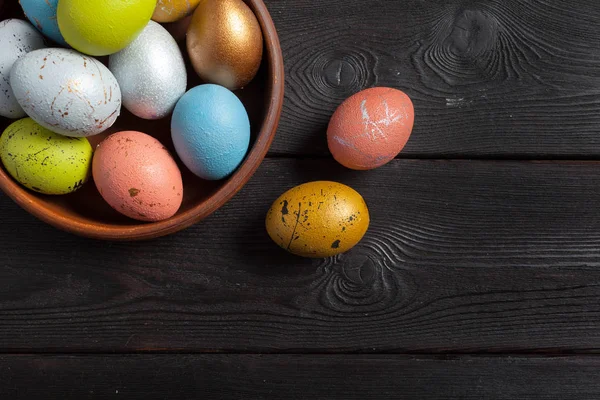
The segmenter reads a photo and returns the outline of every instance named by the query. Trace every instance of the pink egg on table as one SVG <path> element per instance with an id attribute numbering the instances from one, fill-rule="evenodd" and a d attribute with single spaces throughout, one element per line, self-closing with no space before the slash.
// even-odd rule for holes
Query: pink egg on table
<path id="1" fill-rule="evenodd" d="M 94 155 L 92 170 L 94 181 L 101 195 L 114 209 L 131 218 L 143 221 L 159 221 L 172 217 L 180 208 L 183 197 L 183 185 L 180 171 L 175 161 L 167 150 L 158 140 L 144 133 L 133 131 L 123 131 L 110 136 L 99 145 Z"/>
<path id="2" fill-rule="evenodd" d="M 411 99 L 403 92 L 396 89 L 384 87 L 378 87 L 364 90 L 352 96 L 342 103 L 335 112 L 330 121 L 327 133 L 328 145 L 332 154 L 337 161 L 346 167 L 357 170 L 367 170 L 379 167 L 387 163 L 400 153 L 408 141 L 412 131 L 414 120 L 414 109 Z"/>

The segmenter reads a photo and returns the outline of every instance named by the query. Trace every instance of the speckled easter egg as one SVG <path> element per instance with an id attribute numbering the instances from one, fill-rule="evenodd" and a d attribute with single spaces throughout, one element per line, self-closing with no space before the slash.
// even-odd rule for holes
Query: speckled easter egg
<path id="1" fill-rule="evenodd" d="M 101 143 L 96 150 L 93 161 L 93 175 L 95 183 L 101 195 L 114 209 L 131 218 L 143 221 L 160 221 L 171 217 L 177 212 L 181 205 L 183 197 L 183 186 L 181 174 L 175 161 L 167 150 L 158 140 L 144 133 L 133 131 L 123 131 L 110 136 Z"/>
<path id="2" fill-rule="evenodd" d="M 412 102 L 406 94 L 399 90 L 379 87 L 365 90 L 353 95 L 339 106 L 330 121 L 327 132 L 328 146 L 335 159 L 344 166 L 357 170 L 367 170 L 376 168 L 387 163 L 399 154 L 406 144 L 412 131 L 414 120 L 414 111 Z"/>
<path id="3" fill-rule="evenodd" d="M 18 0 L 23 10 L 25 15 L 38 30 L 53 41 L 63 46 L 68 46 L 59 29 L 57 21 L 57 10 L 58 0 Z"/>
<path id="4" fill-rule="evenodd" d="M 0 116 L 14 119 L 24 117 L 26 114 L 19 104 L 14 94 L 10 84 L 10 73 L 13 66 L 16 61 L 30 52 L 45 47 L 42 35 L 30 24 L 25 21 L 17 19 L 9 19 L 0 22 Z"/>
<path id="5" fill-rule="evenodd" d="M 158 0 L 152 19 L 157 22 L 164 23 L 175 22 L 190 15 L 195 9 L 197 7 L 201 0 Z"/>
<path id="6" fill-rule="evenodd" d="M 95 135 L 111 127 L 119 115 L 121 106 L 121 94 L 119 86 L 113 75 L 102 63 L 91 57 L 82 55 L 73 50 L 55 48 L 36 50 L 19 59 L 14 65 L 10 77 L 11 86 L 18 102 L 31 118 L 48 129 L 67 136 L 84 137 Z"/>
<path id="7" fill-rule="evenodd" d="M 86 138 L 69 138 L 52 132 L 41 126 L 28 117 L 15 122 L 6 129 L 0 138 L 0 157 L 4 166 L 10 175 L 22 185 L 32 190 L 49 195 L 58 195 L 70 193 L 78 189 L 88 180 L 92 161 L 92 147 Z"/>
<path id="8" fill-rule="evenodd" d="M 360 194 L 348 186 L 335 182 L 317 181 L 300 185 L 286 192 L 275 201 L 268 212 L 266 219 L 266 226 L 269 236 L 282 248 L 294 254 L 305 257 L 320 258 L 332 256 L 348 251 L 362 239 L 368 228 L 370 219 L 366 203 Z"/>
<path id="9" fill-rule="evenodd" d="M 177 102 L 186 91 L 187 83 L 187 73 L 183 57 L 175 40 L 166 29 L 154 21 L 150 21 L 141 34 L 128 46 L 123 50 L 110 56 L 109 61 L 109 68 L 117 80 L 121 89 L 123 104 L 128 110 L 138 117 L 146 119 L 158 119 L 169 115 L 173 110 Z"/>
<path id="10" fill-rule="evenodd" d="M 207 180 L 219 180 L 228 176 L 236 170 L 243 160 L 248 150 L 250 139 L 250 126 L 248 114 L 240 100 L 230 91 L 224 87 L 212 84 L 206 84 L 194 88 L 187 92 L 178 102 L 173 113 L 171 128 L 172 137 L 177 153 L 186 166 L 196 175 Z"/>
<path id="11" fill-rule="evenodd" d="M 156 6 L 156 0 L 60 0 L 58 4 L 57 13 L 58 24 L 61 32 L 67 43 L 80 52 L 94 56 L 101 56 L 113 54 L 123 49 L 133 41 L 149 22 Z"/>

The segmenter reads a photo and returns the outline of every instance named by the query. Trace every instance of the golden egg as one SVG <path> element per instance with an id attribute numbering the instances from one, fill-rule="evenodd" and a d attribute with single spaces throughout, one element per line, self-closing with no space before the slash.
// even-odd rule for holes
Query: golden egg
<path id="1" fill-rule="evenodd" d="M 187 49 L 194 68 L 197 73 L 204 81 L 221 85 L 233 90 L 243 87 L 249 83 L 255 76 L 260 66 L 263 52 L 263 39 L 260 25 L 252 11 L 242 0 L 202 0 L 194 12 L 187 34 Z"/>
<path id="2" fill-rule="evenodd" d="M 191 15 L 201 0 L 158 0 L 152 19 L 157 22 L 164 23 L 168 23 L 177 21 Z"/>
<path id="3" fill-rule="evenodd" d="M 305 257 L 318 258 L 328 257 L 348 251 L 362 239 L 368 228 L 370 219 L 367 206 L 361 195 L 351 188 L 340 183 L 324 181 L 317 181 L 300 185 L 286 192 L 275 201 L 268 212 L 266 219 L 266 226 L 269 236 L 282 248 L 294 254 Z"/>

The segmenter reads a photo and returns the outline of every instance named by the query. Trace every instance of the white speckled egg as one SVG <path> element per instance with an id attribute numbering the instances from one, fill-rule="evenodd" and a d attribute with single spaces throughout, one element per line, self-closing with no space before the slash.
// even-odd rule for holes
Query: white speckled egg
<path id="1" fill-rule="evenodd" d="M 186 91 L 187 75 L 184 61 L 180 50 L 176 42 L 166 29 L 154 21 L 150 21 L 141 34 L 127 47 L 123 50 L 110 56 L 109 67 L 119 83 L 122 93 L 124 106 L 136 116 L 146 119 L 160 119 L 171 113 L 177 102 Z"/>
<path id="2" fill-rule="evenodd" d="M 10 83 L 10 72 L 15 62 L 20 58 L 32 51 L 45 47 L 43 36 L 30 24 L 22 20 L 16 19 L 9 19 L 0 22 L 0 116 L 16 119 L 24 117 L 26 114 L 18 103 L 13 93 Z"/>
<path id="3" fill-rule="evenodd" d="M 120 114 L 121 100 L 121 91 L 113 74 L 99 61 L 91 57 L 83 55 L 73 50 L 50 48 L 33 51 L 17 61 L 14 65 L 10 75 L 10 82 L 18 102 L 28 115 L 39 124 L 54 132 L 70 137 L 86 137 L 98 134 L 111 127 Z"/>

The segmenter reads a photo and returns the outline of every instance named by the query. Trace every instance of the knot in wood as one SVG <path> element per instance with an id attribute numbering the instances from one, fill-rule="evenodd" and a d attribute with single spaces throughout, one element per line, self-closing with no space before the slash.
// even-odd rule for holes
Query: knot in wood
<path id="1" fill-rule="evenodd" d="M 375 63 L 373 56 L 365 50 L 355 50 L 349 49 L 344 52 L 337 50 L 329 50 L 318 54 L 313 64 L 311 80 L 314 82 L 316 91 L 327 98 L 345 99 L 349 96 L 373 84 L 375 80 L 373 71 L 373 67 Z"/>
<path id="2" fill-rule="evenodd" d="M 323 76 L 325 84 L 333 88 L 349 86 L 352 84 L 356 77 L 356 70 L 353 64 L 346 59 L 335 59 L 326 63 L 323 70 Z"/>
<path id="3" fill-rule="evenodd" d="M 501 5 L 483 4 L 475 3 L 468 7 L 461 6 L 440 16 L 440 21 L 435 24 L 434 30 L 414 56 L 417 63 L 425 68 L 421 74 L 424 84 L 436 90 L 446 90 L 451 89 L 453 94 L 461 98 L 466 98 L 465 94 L 473 90 L 488 90 L 506 82 L 509 72 L 507 68 L 511 63 L 510 44 L 504 43 L 502 37 L 499 32 L 501 27 L 502 13 Z M 508 31 L 503 32 L 505 38 L 512 34 Z"/>
<path id="4" fill-rule="evenodd" d="M 368 286 L 372 283 L 376 276 L 378 267 L 375 262 L 365 255 L 357 255 L 353 256 L 350 256 L 346 258 L 341 266 L 341 272 L 346 279 L 356 285 L 361 286 Z"/>
<path id="5" fill-rule="evenodd" d="M 322 290 L 322 294 L 319 298 L 322 306 L 341 313 L 379 312 L 405 306 L 406 300 L 413 296 L 414 289 L 405 283 L 401 269 L 392 269 L 385 265 L 385 258 L 368 248 L 360 247 L 331 259 L 334 263 L 323 270 L 328 272 L 324 277 L 326 284 L 318 286 Z"/>
<path id="6" fill-rule="evenodd" d="M 491 50 L 496 42 L 498 28 L 496 19 L 484 10 L 472 10 L 468 9 L 457 12 L 454 22 L 453 27 L 447 40 L 447 45 L 454 54 L 464 57 L 480 57 Z"/>

